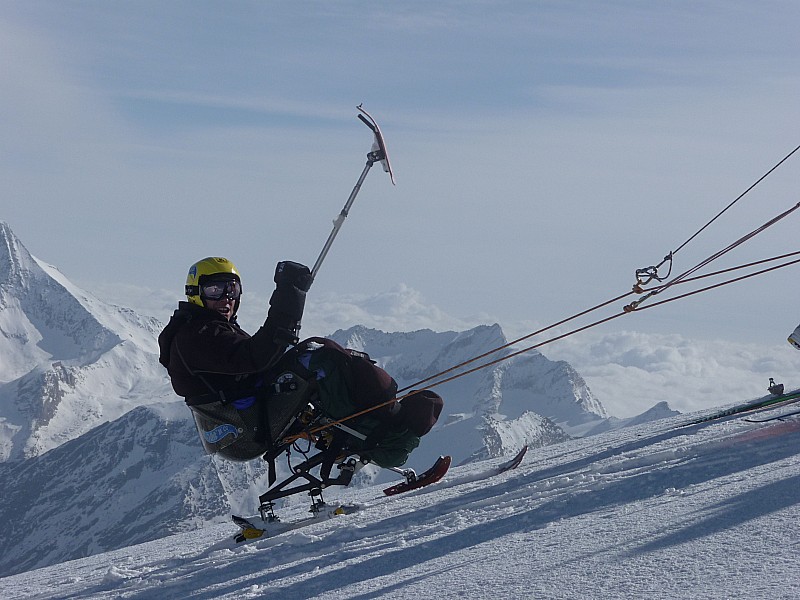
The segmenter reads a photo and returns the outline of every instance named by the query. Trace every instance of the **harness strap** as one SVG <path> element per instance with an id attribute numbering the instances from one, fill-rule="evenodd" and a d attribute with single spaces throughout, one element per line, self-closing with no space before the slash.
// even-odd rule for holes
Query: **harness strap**
<path id="1" fill-rule="evenodd" d="M 225 405 L 229 404 L 237 400 L 260 395 L 267 391 L 278 393 L 286 393 L 294 391 L 298 388 L 297 382 L 292 381 L 279 383 L 273 382 L 259 387 L 240 390 L 220 390 L 192 397 L 186 398 L 186 402 L 189 406 L 209 403 L 218 401 Z"/>

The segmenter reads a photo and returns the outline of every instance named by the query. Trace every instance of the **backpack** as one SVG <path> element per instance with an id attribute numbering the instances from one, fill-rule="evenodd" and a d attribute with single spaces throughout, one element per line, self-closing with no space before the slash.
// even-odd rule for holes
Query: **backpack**
<path id="1" fill-rule="evenodd" d="M 362 457 L 382 467 L 399 467 L 405 463 L 410 453 L 419 445 L 421 437 L 430 431 L 440 415 L 443 405 L 441 397 L 428 390 L 413 393 L 399 401 L 395 400 L 398 385 L 395 380 L 365 353 L 344 348 L 332 340 L 324 338 L 311 338 L 300 343 L 297 359 L 315 377 L 318 394 L 317 405 L 326 415 L 335 420 L 347 419 L 341 424 L 361 435 L 351 437 L 346 443 L 348 449 L 355 451 Z M 348 418 L 366 410 L 366 414 Z"/>

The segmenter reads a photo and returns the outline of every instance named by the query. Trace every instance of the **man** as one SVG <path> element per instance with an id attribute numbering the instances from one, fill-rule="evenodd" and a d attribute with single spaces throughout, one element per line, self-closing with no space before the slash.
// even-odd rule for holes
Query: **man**
<path id="1" fill-rule="evenodd" d="M 236 321 L 242 290 L 241 276 L 235 266 L 226 258 L 208 257 L 190 266 L 185 289 L 187 301 L 182 301 L 159 337 L 160 361 L 167 369 L 175 392 L 184 398 L 192 412 L 205 450 L 231 460 L 249 460 L 272 450 L 275 440 L 307 406 L 312 396 L 331 418 L 341 418 L 393 400 L 397 387 L 396 382 L 362 353 L 345 350 L 330 340 L 311 338 L 287 353 L 287 347 L 296 345 L 307 292 L 313 279 L 307 266 L 287 261 L 277 263 L 274 279 L 276 286 L 265 323 L 252 337 L 240 328 Z M 442 409 L 442 399 L 433 392 L 422 390 L 408 396 L 401 405 L 349 422 L 368 438 L 357 450 L 381 466 L 400 466 L 435 423 Z"/>
<path id="2" fill-rule="evenodd" d="M 185 289 L 188 301 L 182 301 L 159 337 L 160 361 L 167 369 L 175 392 L 191 403 L 192 399 L 209 394 L 234 397 L 237 392 L 252 387 L 258 375 L 273 366 L 289 346 L 296 343 L 307 292 L 312 282 L 312 275 L 306 266 L 288 261 L 277 263 L 274 279 L 276 287 L 270 299 L 268 315 L 262 327 L 252 336 L 240 328 L 235 318 L 240 304 L 242 289 L 241 277 L 234 264 L 226 258 L 207 257 L 190 266 Z"/>

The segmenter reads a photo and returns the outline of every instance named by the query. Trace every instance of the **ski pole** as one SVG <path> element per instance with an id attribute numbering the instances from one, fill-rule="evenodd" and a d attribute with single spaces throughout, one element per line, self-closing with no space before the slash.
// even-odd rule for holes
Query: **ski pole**
<path id="1" fill-rule="evenodd" d="M 356 108 L 361 112 L 357 117 L 370 128 L 375 138 L 372 148 L 367 155 L 367 162 L 358 180 L 339 215 L 333 222 L 333 228 L 318 257 L 311 271 L 312 281 L 316 276 L 351 208 L 371 167 L 377 162 L 382 162 L 385 171 L 389 173 L 394 185 L 394 179 L 382 134 L 374 119 L 360 105 Z"/>

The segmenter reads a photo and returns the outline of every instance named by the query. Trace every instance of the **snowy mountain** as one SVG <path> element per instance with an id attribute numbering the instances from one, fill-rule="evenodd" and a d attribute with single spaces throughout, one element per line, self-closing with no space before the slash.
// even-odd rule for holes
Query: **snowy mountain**
<path id="1" fill-rule="evenodd" d="M 3 510 L 0 516 L 0 563 L 7 574 L 152 539 L 170 533 L 190 530 L 229 510 L 224 491 L 209 459 L 203 455 L 194 426 L 185 417 L 186 407 L 180 404 L 136 408 L 112 422 L 105 423 L 41 456 L 0 464 L 0 486 L 4 491 Z"/>
<path id="2" fill-rule="evenodd" d="M 154 319 L 141 317 L 132 310 L 104 303 L 70 283 L 57 269 L 34 258 L 5 224 L 0 224 L 0 460 L 0 489 L 5 490 L 0 516 L 0 572 L 11 573 L 109 550 L 226 520 L 231 511 L 246 514 L 256 511 L 258 495 L 267 489 L 265 463 L 231 463 L 204 456 L 189 411 L 173 394 L 163 368 L 158 364 L 156 337 L 163 325 Z M 501 456 L 527 445 L 537 448 L 561 442 L 592 429 L 617 426 L 574 369 L 568 363 L 551 361 L 539 353 L 528 353 L 435 387 L 445 399 L 445 411 L 436 427 L 422 442 L 407 466 L 425 470 L 441 454 L 450 454 L 456 464 Z M 360 326 L 335 332 L 332 337 L 343 345 L 368 352 L 405 387 L 507 343 L 498 324 L 457 332 L 388 333 Z M 397 475 L 369 466 L 359 473 L 355 486 L 395 479 Z M 289 474 L 285 461 L 278 461 L 279 476 Z M 70 523 L 69 536 L 64 536 L 64 523 Z M 297 499 L 288 499 L 281 504 L 290 507 Z M 507 356 L 508 349 L 491 357 Z"/>
<path id="3" fill-rule="evenodd" d="M 101 423 L 117 418 L 135 406 L 166 400 L 170 397 L 165 372 L 152 358 L 156 350 L 155 337 L 161 326 L 153 319 L 141 317 L 131 310 L 103 303 L 70 283 L 57 269 L 34 258 L 5 223 L 0 222 L 0 396 L 0 461 L 36 456 L 84 433 Z"/>
<path id="4" fill-rule="evenodd" d="M 797 490 L 800 479 L 800 416 L 754 424 L 737 415 L 689 426 L 690 417 L 674 417 L 530 450 L 519 469 L 484 479 L 498 459 L 454 467 L 439 484 L 387 499 L 378 488 L 347 489 L 340 499 L 361 504 L 360 511 L 237 545 L 231 539 L 237 528 L 231 523 L 172 535 L 147 543 L 0 579 L 0 596 L 7 600 L 65 598 L 208 598 L 229 599 L 275 597 L 283 600 L 391 598 L 397 600 L 428 598 L 545 598 L 549 599 L 646 598 L 661 600 L 787 600 L 800 596 L 796 549 L 800 533 Z M 285 522 L 307 518 L 307 501 L 280 511 Z M 796 404 L 756 413 L 761 418 L 796 411 Z"/>
<path id="5" fill-rule="evenodd" d="M 139 407 L 39 456 L 0 463 L 0 489 L 4 490 L 0 521 L 0 573 L 10 574 L 159 538 L 170 533 L 192 530 L 228 520 L 231 512 L 248 513 L 257 509 L 258 495 L 268 488 L 266 466 L 264 462 L 232 463 L 207 456 L 202 449 L 194 423 L 183 400 Z M 289 475 L 285 465 L 281 464 L 278 472 L 283 476 Z"/>

